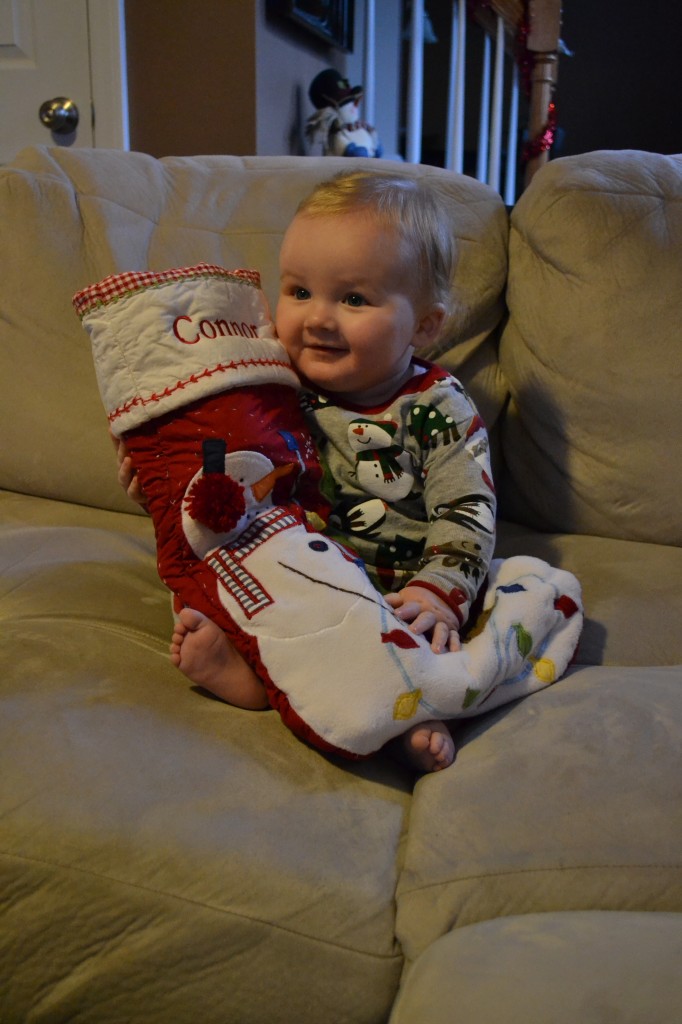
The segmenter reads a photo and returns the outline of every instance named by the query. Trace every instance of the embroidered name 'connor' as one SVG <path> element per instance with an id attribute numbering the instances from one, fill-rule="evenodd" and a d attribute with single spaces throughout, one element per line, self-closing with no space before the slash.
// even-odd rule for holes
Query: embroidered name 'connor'
<path id="1" fill-rule="evenodd" d="M 238 336 L 250 338 L 258 338 L 258 331 L 256 325 L 222 319 L 211 320 L 203 319 L 198 323 L 198 334 L 192 318 L 186 314 L 176 318 L 173 323 L 173 334 L 181 343 L 189 345 L 197 344 L 201 340 L 200 336 L 209 340 L 213 340 L 218 337 L 233 336 Z"/>

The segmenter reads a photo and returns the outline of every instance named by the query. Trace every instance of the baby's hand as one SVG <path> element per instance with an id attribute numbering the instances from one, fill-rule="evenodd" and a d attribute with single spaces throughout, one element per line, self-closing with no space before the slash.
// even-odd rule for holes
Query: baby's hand
<path id="1" fill-rule="evenodd" d="M 397 593 L 385 595 L 385 600 L 394 610 L 396 617 L 410 625 L 410 630 L 417 635 L 431 634 L 431 648 L 436 653 L 459 650 L 461 646 L 459 638 L 459 623 L 452 609 L 432 591 L 420 586 L 407 586 Z"/>
<path id="2" fill-rule="evenodd" d="M 136 472 L 133 467 L 131 459 L 124 441 L 110 434 L 117 455 L 118 471 L 118 480 L 128 496 L 146 511 L 147 500 Z"/>

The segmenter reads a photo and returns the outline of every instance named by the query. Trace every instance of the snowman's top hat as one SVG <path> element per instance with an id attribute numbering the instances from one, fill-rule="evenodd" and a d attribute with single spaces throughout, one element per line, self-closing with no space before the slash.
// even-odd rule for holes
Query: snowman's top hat
<path id="1" fill-rule="evenodd" d="M 351 87 L 348 80 L 334 69 L 326 69 L 318 74 L 313 81 L 309 89 L 309 97 L 314 106 L 318 109 L 328 106 L 339 107 L 350 101 L 358 102 L 363 94 L 363 89 L 360 85 Z"/>

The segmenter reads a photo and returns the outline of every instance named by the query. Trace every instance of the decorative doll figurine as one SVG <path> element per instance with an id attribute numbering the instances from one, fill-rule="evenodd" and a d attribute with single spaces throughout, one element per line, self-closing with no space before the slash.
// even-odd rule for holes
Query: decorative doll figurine
<path id="1" fill-rule="evenodd" d="M 364 93 L 361 86 L 351 87 L 346 79 L 335 69 L 326 69 L 316 76 L 309 89 L 309 98 L 318 111 L 309 118 L 306 127 L 306 137 L 312 145 L 321 144 L 323 156 L 381 157 L 382 149 L 375 129 L 359 119 L 359 104 Z"/>

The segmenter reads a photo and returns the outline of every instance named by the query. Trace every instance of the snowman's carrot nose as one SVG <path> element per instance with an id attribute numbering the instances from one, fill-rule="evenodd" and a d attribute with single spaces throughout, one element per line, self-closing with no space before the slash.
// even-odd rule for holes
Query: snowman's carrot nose
<path id="1" fill-rule="evenodd" d="M 278 478 L 288 474 L 295 468 L 294 463 L 288 463 L 274 469 L 264 477 L 254 483 L 251 488 L 255 500 L 258 502 L 262 501 L 272 490 Z"/>

